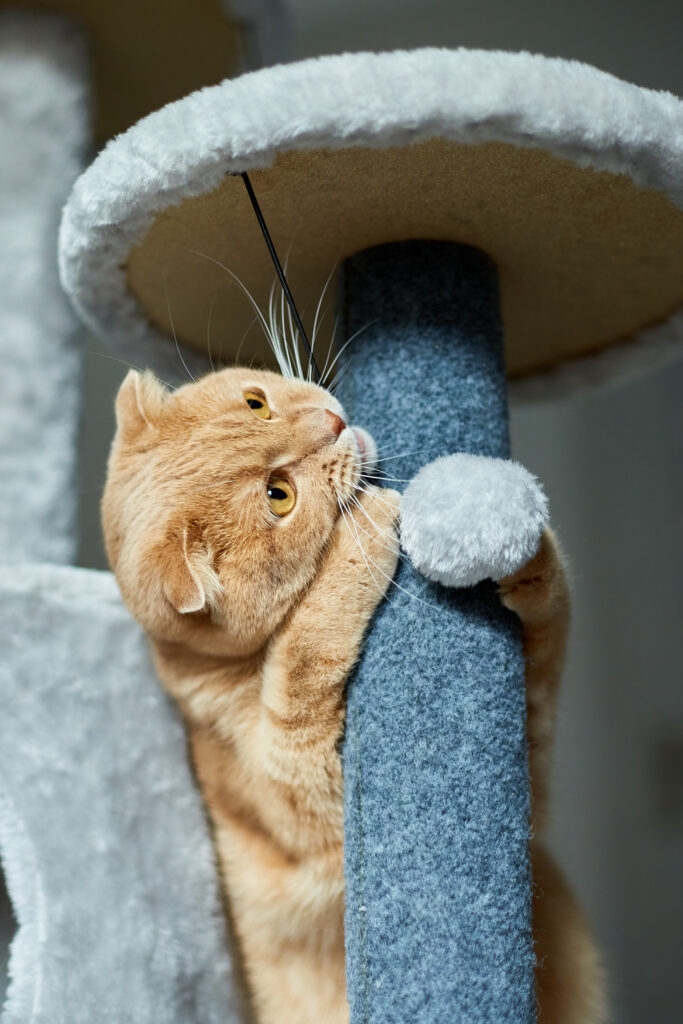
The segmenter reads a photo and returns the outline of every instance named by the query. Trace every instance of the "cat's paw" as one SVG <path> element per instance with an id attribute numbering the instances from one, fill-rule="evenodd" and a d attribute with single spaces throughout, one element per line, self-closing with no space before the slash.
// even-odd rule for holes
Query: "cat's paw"
<path id="1" fill-rule="evenodd" d="M 547 526 L 543 532 L 538 549 L 529 562 L 516 572 L 499 580 L 498 591 L 502 603 L 526 622 L 541 619 L 554 610 L 560 602 L 568 602 L 568 593 L 562 559 L 557 541 L 551 529 Z"/>
<path id="2" fill-rule="evenodd" d="M 401 504 L 401 543 L 416 569 L 429 578 L 448 586 L 459 587 L 470 586 L 488 578 L 497 579 L 510 575 L 528 562 L 536 550 L 548 515 L 547 500 L 541 486 L 534 476 L 518 463 L 508 460 L 458 453 L 437 459 L 422 468 L 406 489 Z"/>
<path id="3" fill-rule="evenodd" d="M 366 566 L 371 575 L 384 584 L 393 576 L 397 565 L 399 547 L 398 534 L 398 525 L 401 495 L 394 490 L 369 486 L 357 494 L 345 515 L 345 519 L 348 531 L 346 540 L 350 540 L 355 559 Z"/>

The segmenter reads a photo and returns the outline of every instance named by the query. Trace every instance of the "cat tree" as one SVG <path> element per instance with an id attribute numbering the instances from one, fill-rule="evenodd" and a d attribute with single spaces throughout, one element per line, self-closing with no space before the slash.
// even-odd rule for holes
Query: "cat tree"
<path id="1" fill-rule="evenodd" d="M 246 334 L 240 358 L 272 361 L 265 342 L 248 329 L 254 314 L 224 268 L 237 274 L 264 309 L 274 274 L 237 171 L 248 171 L 277 246 L 288 255 L 288 280 L 308 328 L 328 273 L 341 263 L 339 297 L 344 339 L 359 329 L 341 396 L 352 420 L 366 426 L 393 456 L 391 476 L 412 478 L 402 502 L 402 541 L 414 565 L 399 569 L 399 586 L 377 614 L 350 690 L 344 761 L 346 795 L 347 967 L 352 1021 L 530 1021 L 534 1015 L 528 862 L 528 812 L 522 664 L 515 624 L 500 611 L 490 581 L 522 565 L 535 548 L 545 516 L 544 498 L 531 478 L 509 463 L 503 357 L 512 392 L 524 397 L 551 396 L 660 364 L 680 352 L 683 321 L 682 104 L 672 96 L 635 88 L 587 66 L 521 54 L 426 50 L 413 52 L 345 55 L 274 68 L 204 91 L 162 111 L 111 144 L 79 181 L 65 212 L 61 240 L 62 279 L 83 317 L 132 361 L 172 375 L 179 361 L 169 335 L 205 353 L 209 319 L 213 358 L 231 362 Z M 319 334 L 316 349 L 324 352 L 330 338 Z"/>
<path id="2" fill-rule="evenodd" d="M 110 143 L 75 187 L 63 220 L 61 258 L 63 281 L 85 320 L 113 343 L 117 356 L 175 378 L 181 369 L 170 326 L 204 366 L 208 321 L 214 359 L 232 360 L 254 316 L 218 262 L 240 275 L 259 303 L 266 306 L 273 273 L 241 181 L 228 172 L 248 170 L 279 250 L 289 252 L 288 277 L 308 327 L 329 270 L 341 261 L 339 306 L 346 334 L 359 327 L 343 397 L 351 415 L 397 455 L 389 475 L 412 480 L 403 497 L 402 543 L 421 574 L 402 566 L 394 593 L 378 614 L 351 690 L 345 750 L 348 974 L 352 1021 L 529 1021 L 534 1015 L 527 855 L 528 808 L 521 657 L 513 623 L 499 611 L 489 579 L 516 568 L 533 551 L 545 514 L 544 499 L 529 476 L 508 462 L 500 323 L 511 391 L 530 397 L 555 394 L 654 365 L 679 354 L 682 328 L 683 105 L 673 97 L 635 88 L 582 65 L 512 54 L 421 51 L 384 55 L 352 55 L 269 69 L 198 93 L 159 111 Z M 154 814 L 133 771 L 151 736 L 134 712 L 113 720 L 111 707 L 123 708 L 119 651 L 172 761 L 178 738 L 170 708 L 159 704 L 136 628 L 120 611 L 107 574 L 73 580 L 77 570 L 56 568 L 2 581 L 14 640 L 24 653 L 6 661 L 2 779 L 13 813 L 0 813 L 6 856 L 22 904 L 10 1024 L 43 1001 L 36 1019 L 91 1020 L 96 1007 L 123 1007 L 89 950 L 88 923 L 125 911 L 151 928 L 125 930 L 129 963 L 139 963 L 163 934 L 156 974 L 134 976 L 135 1020 L 154 1020 L 154 989 L 168 994 L 164 1020 L 236 1019 L 229 972 L 211 984 L 211 961 L 222 961 L 206 835 L 199 824 L 196 850 L 179 845 L 174 866 L 149 859 L 151 837 L 189 834 L 199 821 L 188 778 L 179 779 L 171 813 L 145 837 L 130 828 L 131 816 Z M 94 789 L 81 796 L 77 784 L 81 740 L 48 753 L 49 718 L 42 733 L 31 731 L 30 700 L 37 667 L 27 654 L 42 643 L 55 699 L 70 691 L 77 705 L 62 703 L 66 737 L 81 694 L 95 718 L 83 717 L 86 737 L 99 727 L 115 745 L 90 775 Z M 171 872 L 198 893 L 196 931 L 208 938 L 193 954 L 184 921 L 166 914 L 164 891 Z M 123 884 L 140 897 L 124 907 L 107 897 L 108 864 L 130 867 Z M 75 641 L 94 616 L 103 624 L 97 666 Z M 78 847 L 49 810 L 68 797 L 79 831 Z M 64 866 L 53 888 L 38 886 L 21 838 L 48 875 L 56 859 Z M 37 748 L 62 771 L 55 783 L 31 770 Z M 250 330 L 240 357 L 270 360 L 267 346 Z M 101 796 L 116 809 L 90 827 L 86 809 Z M 101 886 L 89 884 L 87 909 L 78 880 L 85 869 L 100 870 Z M 93 708 L 88 683 L 98 672 L 104 698 Z M 109 951 L 126 979 L 126 958 L 113 936 Z M 83 845 L 92 855 L 72 871 Z M 29 608 L 43 626 L 28 631 Z"/>

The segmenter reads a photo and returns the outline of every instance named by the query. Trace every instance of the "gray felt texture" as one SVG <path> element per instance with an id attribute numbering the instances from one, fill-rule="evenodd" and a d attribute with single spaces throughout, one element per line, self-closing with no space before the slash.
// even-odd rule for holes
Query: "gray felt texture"
<path id="1" fill-rule="evenodd" d="M 372 625 L 349 690 L 344 757 L 347 974 L 352 1024 L 527 1024 L 534 1019 L 533 955 L 530 917 L 529 796 L 525 726 L 524 673 L 518 621 L 499 605 L 492 582 L 464 590 L 449 590 L 422 577 L 405 561 Z M 369 324 L 352 344 L 351 368 L 340 396 L 353 419 L 372 433 L 383 456 L 407 453 L 389 463 L 392 477 L 411 478 L 424 462 L 457 451 L 502 458 L 508 455 L 507 415 L 496 271 L 486 256 L 472 249 L 439 242 L 403 242 L 360 253 L 344 263 L 342 317 L 345 337 Z"/>
<path id="2" fill-rule="evenodd" d="M 76 515 L 75 456 L 80 400 L 80 328 L 59 283 L 56 254 L 58 227 L 62 206 L 85 161 L 88 132 L 87 64 L 81 34 L 68 23 L 50 16 L 2 12 L 0 16 L 0 332 L 0 481 L 0 562 L 33 561 L 71 562 L 76 556 Z"/>
<path id="3" fill-rule="evenodd" d="M 9 990 L 1 1024 L 237 1024 L 241 1019 L 219 900 L 216 869 L 203 809 L 188 766 L 185 737 L 177 712 L 156 681 L 143 634 L 125 610 L 111 574 L 57 566 L 8 567 L 0 571 L 1 658 L 0 671 L 0 847 L 9 890 L 20 927 L 11 949 Z"/>

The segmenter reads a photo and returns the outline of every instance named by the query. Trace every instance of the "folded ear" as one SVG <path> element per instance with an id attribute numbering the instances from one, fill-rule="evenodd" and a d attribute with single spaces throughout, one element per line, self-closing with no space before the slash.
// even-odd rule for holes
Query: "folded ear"
<path id="1" fill-rule="evenodd" d="M 131 438 L 142 431 L 144 427 L 154 426 L 159 420 L 168 392 L 160 381 L 149 370 L 142 373 L 131 369 L 126 376 L 118 392 L 115 405 L 117 428 L 126 436 Z"/>
<path id="2" fill-rule="evenodd" d="M 162 583 L 165 596 L 178 613 L 185 614 L 201 611 L 208 605 L 212 605 L 221 588 L 218 578 L 211 564 L 209 554 L 204 550 L 190 551 L 188 545 L 188 531 L 186 527 L 175 541 L 169 539 L 162 565 Z"/>

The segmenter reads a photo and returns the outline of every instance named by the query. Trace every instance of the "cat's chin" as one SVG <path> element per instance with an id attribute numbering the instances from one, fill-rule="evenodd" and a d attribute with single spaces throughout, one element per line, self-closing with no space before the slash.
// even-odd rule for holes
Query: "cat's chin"
<path id="1" fill-rule="evenodd" d="M 371 473 L 375 470 L 377 463 L 377 447 L 372 437 L 365 429 L 355 426 L 351 426 L 350 429 L 353 435 L 357 450 L 361 466 L 361 474 L 365 476 Z"/>

